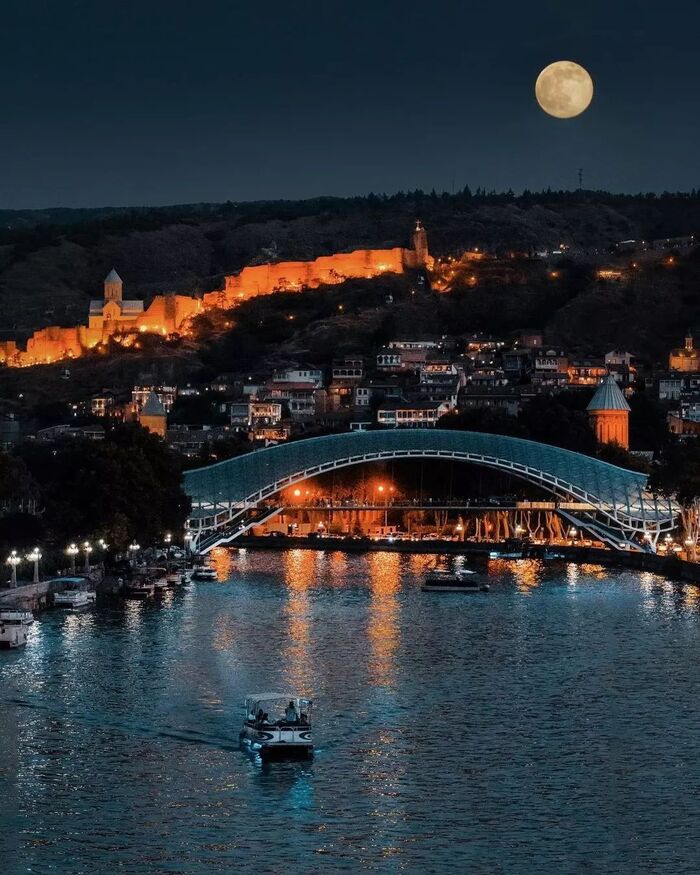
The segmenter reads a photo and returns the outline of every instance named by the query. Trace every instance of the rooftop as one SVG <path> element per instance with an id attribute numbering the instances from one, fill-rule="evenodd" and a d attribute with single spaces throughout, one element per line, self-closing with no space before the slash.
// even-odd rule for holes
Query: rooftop
<path id="1" fill-rule="evenodd" d="M 630 411 L 630 407 L 613 376 L 609 374 L 600 385 L 587 407 L 587 411 L 605 411 L 609 410 Z"/>
<path id="2" fill-rule="evenodd" d="M 150 393 L 141 411 L 141 416 L 166 416 L 166 412 L 164 407 L 155 392 L 150 392 Z"/>

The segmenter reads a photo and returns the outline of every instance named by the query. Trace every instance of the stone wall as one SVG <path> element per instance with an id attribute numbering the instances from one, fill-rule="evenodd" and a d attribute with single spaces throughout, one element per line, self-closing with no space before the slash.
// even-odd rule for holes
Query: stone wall
<path id="1" fill-rule="evenodd" d="M 160 295 L 155 297 L 143 314 L 132 320 L 119 319 L 103 321 L 101 327 L 93 316 L 90 326 L 59 327 L 53 326 L 38 330 L 30 337 L 23 351 L 14 340 L 0 342 L 0 363 L 12 367 L 23 367 L 79 357 L 89 349 L 110 338 L 142 332 L 167 335 L 186 331 L 189 320 L 204 309 L 230 307 L 257 296 L 283 291 L 297 291 L 341 283 L 348 279 L 377 277 L 385 273 L 400 274 L 406 270 L 430 266 L 431 260 L 427 251 L 427 241 L 421 237 L 418 249 L 395 248 L 383 250 L 366 249 L 320 257 L 312 261 L 281 262 L 247 267 L 236 274 L 225 277 L 222 289 L 204 295 L 203 299 L 182 295 Z"/>

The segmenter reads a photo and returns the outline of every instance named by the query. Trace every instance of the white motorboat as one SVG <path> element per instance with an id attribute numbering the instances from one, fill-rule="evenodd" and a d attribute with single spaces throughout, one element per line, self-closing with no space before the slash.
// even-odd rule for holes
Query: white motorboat
<path id="1" fill-rule="evenodd" d="M 498 551 L 489 551 L 489 558 L 494 560 L 499 559 L 523 559 L 523 550 L 508 550 Z"/>
<path id="2" fill-rule="evenodd" d="M 88 606 L 96 601 L 96 594 L 94 590 L 88 589 L 87 582 L 84 578 L 60 578 L 51 582 L 53 585 L 62 586 L 62 590 L 54 592 L 53 597 L 53 602 L 55 607 L 76 609 Z"/>
<path id="3" fill-rule="evenodd" d="M 198 566 L 193 570 L 192 577 L 193 580 L 202 582 L 211 581 L 217 582 L 218 579 L 216 570 L 209 566 Z"/>
<path id="4" fill-rule="evenodd" d="M 245 749 L 258 754 L 265 760 L 293 758 L 306 759 L 313 756 L 313 744 L 311 726 L 311 716 L 312 700 L 291 693 L 266 692 L 246 695 L 245 704 L 245 720 L 239 736 L 241 744 Z"/>
<path id="5" fill-rule="evenodd" d="M 263 760 L 284 759 L 308 759 L 314 755 L 314 746 L 311 731 L 311 711 L 312 701 L 294 693 L 250 693 L 245 700 L 245 719 L 239 736 L 242 747 L 251 752 L 259 754 Z"/>
<path id="6" fill-rule="evenodd" d="M 34 620 L 33 614 L 29 611 L 17 610 L 4 610 L 0 612 L 0 648 L 7 649 L 15 649 L 26 645 L 28 635 L 28 631 Z"/>
<path id="7" fill-rule="evenodd" d="M 433 591 L 438 592 L 488 592 L 490 587 L 477 572 L 467 569 L 462 569 L 454 571 L 434 569 L 427 573 L 421 589 L 427 592 Z"/>

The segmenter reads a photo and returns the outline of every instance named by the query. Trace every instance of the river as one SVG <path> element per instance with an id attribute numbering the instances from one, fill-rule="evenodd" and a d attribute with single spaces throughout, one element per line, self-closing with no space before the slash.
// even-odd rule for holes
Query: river
<path id="1" fill-rule="evenodd" d="M 111 601 L 79 613 L 54 611 L 41 614 L 25 651 L 0 654 L 0 872 L 100 873 L 338 872 L 464 872 L 495 875 L 534 873 L 697 873 L 700 869 L 697 817 L 700 812 L 700 599 L 698 589 L 644 573 L 527 560 L 491 563 L 489 594 L 422 594 L 420 580 L 436 557 L 385 553 L 354 555 L 297 550 L 274 553 L 242 550 L 216 554 L 222 582 L 187 585 L 154 603 Z M 317 754 L 312 762 L 263 764 L 237 748 L 245 692 L 288 687 L 313 697 Z"/>

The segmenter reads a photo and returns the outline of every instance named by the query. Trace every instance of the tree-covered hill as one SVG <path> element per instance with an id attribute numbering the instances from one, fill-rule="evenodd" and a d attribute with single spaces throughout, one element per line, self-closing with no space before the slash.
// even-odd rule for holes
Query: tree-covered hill
<path id="1" fill-rule="evenodd" d="M 113 265 L 123 275 L 128 295 L 145 298 L 165 290 L 193 293 L 217 287 L 222 275 L 273 257 L 281 260 L 307 259 L 344 250 L 407 245 L 414 220 L 419 216 L 428 227 L 431 251 L 438 256 L 454 254 L 476 246 L 495 252 L 524 251 L 565 242 L 583 249 L 604 249 L 622 239 L 685 235 L 700 229 L 700 198 L 696 193 L 628 196 L 600 192 L 488 193 L 466 189 L 455 194 L 413 192 L 342 199 L 324 198 L 295 202 L 287 201 L 184 205 L 158 208 L 15 211 L 0 211 L 0 330 L 12 334 L 51 324 L 72 325 L 84 321 L 89 299 L 100 295 L 102 279 Z"/>

